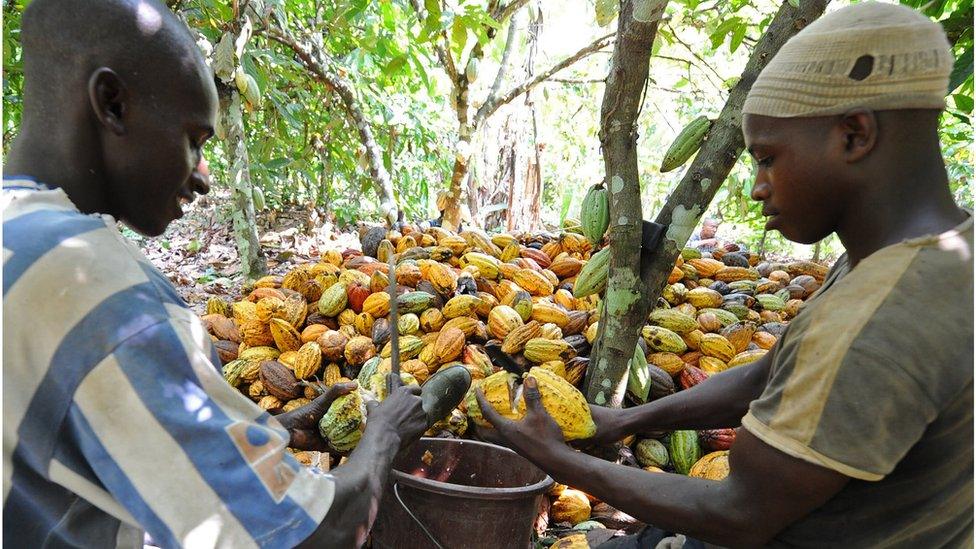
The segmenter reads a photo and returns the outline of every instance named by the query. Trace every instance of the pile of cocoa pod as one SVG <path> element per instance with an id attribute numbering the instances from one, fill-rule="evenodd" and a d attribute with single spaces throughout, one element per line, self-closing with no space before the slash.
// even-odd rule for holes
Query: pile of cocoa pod
<path id="1" fill-rule="evenodd" d="M 607 227 L 588 218 L 586 224 L 570 221 L 558 232 L 486 234 L 472 229 L 455 234 L 442 229 L 406 225 L 399 231 L 376 227 L 360 231 L 361 249 L 328 250 L 315 262 L 288 266 L 280 275 L 267 276 L 243 287 L 235 300 L 211 297 L 202 318 L 219 352 L 226 381 L 274 415 L 308 403 L 331 384 L 352 379 L 373 390 L 377 376 L 390 371 L 390 332 L 398 330 L 402 378 L 421 385 L 437 370 L 460 364 L 470 371 L 475 386 L 502 370 L 490 360 L 484 345 L 496 344 L 526 370 L 542 368 L 580 389 L 600 322 L 601 297 L 607 281 L 610 247 L 603 235 Z M 755 360 L 772 347 L 803 303 L 823 283 L 827 267 L 806 261 L 777 264 L 763 262 L 753 253 L 720 250 L 703 254 L 686 248 L 674 267 L 657 307 L 650 313 L 631 364 L 627 404 L 641 404 L 693 386 L 713 374 Z M 675 432 L 662 439 L 627 440 L 632 466 L 720 479 L 728 471 L 724 452 L 735 438 L 733 429 L 707 432 Z M 591 500 L 568 489 L 553 492 L 550 524 L 578 525 L 591 519 Z M 427 433 L 431 436 L 470 437 L 468 404 L 464 403 Z M 396 265 L 398 323 L 391 327 L 388 262 L 392 254 Z M 334 463 L 359 440 L 345 437 L 332 441 Z M 594 188 L 587 199 L 598 215 L 606 195 L 602 188 Z M 512 402 L 512 418 L 520 413 L 516 402 Z M 308 452 L 298 456 L 308 464 Z"/>

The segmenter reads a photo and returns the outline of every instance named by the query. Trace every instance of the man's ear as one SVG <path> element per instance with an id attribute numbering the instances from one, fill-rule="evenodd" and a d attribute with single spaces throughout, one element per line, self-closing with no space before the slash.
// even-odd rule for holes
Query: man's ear
<path id="1" fill-rule="evenodd" d="M 115 135 L 120 136 L 125 134 L 125 116 L 127 109 L 128 96 L 127 89 L 121 77 L 112 70 L 106 67 L 100 67 L 91 74 L 88 81 L 88 93 L 91 106 L 95 115 L 101 124 Z"/>
<path id="2" fill-rule="evenodd" d="M 876 146 L 878 135 L 878 121 L 876 115 L 871 109 L 857 108 L 846 112 L 840 117 L 839 127 L 844 143 L 843 157 L 849 163 L 858 162 L 868 155 Z"/>

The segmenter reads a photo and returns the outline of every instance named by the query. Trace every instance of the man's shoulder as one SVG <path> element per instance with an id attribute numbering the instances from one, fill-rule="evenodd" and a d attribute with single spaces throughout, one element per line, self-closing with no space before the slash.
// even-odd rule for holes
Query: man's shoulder
<path id="1" fill-rule="evenodd" d="M 152 266 L 141 252 L 118 231 L 113 220 L 108 216 L 82 214 L 56 191 L 36 191 L 7 201 L 8 190 L 5 186 L 3 231 L 4 265 L 4 311 L 14 313 L 20 304 L 29 307 L 37 299 L 56 299 L 62 301 L 62 309 L 90 306 L 108 299 L 126 299 L 130 310 L 154 309 L 162 312 L 161 318 L 167 316 L 165 305 L 171 304 L 182 308 L 183 303 L 167 279 Z"/>

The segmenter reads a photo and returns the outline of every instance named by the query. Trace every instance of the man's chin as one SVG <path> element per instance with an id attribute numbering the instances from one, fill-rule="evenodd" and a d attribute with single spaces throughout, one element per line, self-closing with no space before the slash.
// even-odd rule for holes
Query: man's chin
<path id="1" fill-rule="evenodd" d="M 170 222 L 169 220 L 165 222 L 152 220 L 141 220 L 138 222 L 133 222 L 132 220 L 122 219 L 123 223 L 128 227 L 142 236 L 151 238 L 160 236 L 164 233 Z"/>

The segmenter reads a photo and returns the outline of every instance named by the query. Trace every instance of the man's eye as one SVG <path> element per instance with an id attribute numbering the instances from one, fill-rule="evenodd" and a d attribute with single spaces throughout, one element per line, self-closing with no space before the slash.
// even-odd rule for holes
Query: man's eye
<path id="1" fill-rule="evenodd" d="M 769 156 L 759 159 L 756 160 L 756 164 L 760 167 L 766 168 L 770 166 L 772 162 L 773 157 Z"/>

